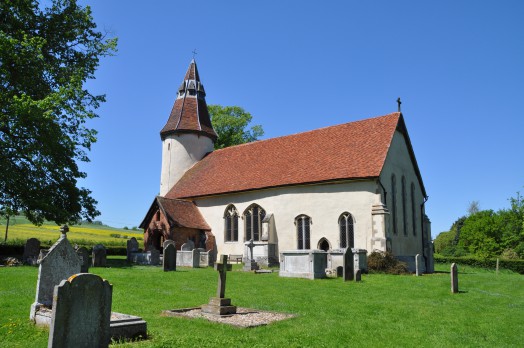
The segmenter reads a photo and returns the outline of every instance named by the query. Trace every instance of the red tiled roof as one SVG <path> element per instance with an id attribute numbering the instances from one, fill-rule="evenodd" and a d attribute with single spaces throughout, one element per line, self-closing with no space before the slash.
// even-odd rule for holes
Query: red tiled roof
<path id="1" fill-rule="evenodd" d="M 151 206 L 146 216 L 140 225 L 140 228 L 146 228 L 153 216 L 158 206 L 161 209 L 168 220 L 171 226 L 175 226 L 199 229 L 204 230 L 211 230 L 211 229 L 198 209 L 193 202 L 179 199 L 170 199 L 158 196 Z"/>
<path id="2" fill-rule="evenodd" d="M 393 113 L 388 115 L 344 124 L 292 135 L 254 142 L 214 151 L 192 167 L 175 185 L 167 194 L 166 198 L 187 198 L 291 185 L 351 179 L 374 178 L 380 175 L 394 132 L 402 118 L 401 113 Z"/>

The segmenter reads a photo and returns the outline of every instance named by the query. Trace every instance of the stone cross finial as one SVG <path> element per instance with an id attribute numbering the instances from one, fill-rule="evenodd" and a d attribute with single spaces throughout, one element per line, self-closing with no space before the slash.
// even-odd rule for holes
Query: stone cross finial
<path id="1" fill-rule="evenodd" d="M 220 298 L 225 298 L 226 273 L 227 271 L 231 271 L 232 270 L 232 266 L 226 262 L 228 261 L 228 255 L 221 255 L 220 260 L 221 258 L 222 263 L 215 263 L 215 267 L 214 267 L 219 273 L 217 292 L 217 297 Z"/>
<path id="2" fill-rule="evenodd" d="M 398 107 L 398 112 L 401 112 L 401 102 L 402 104 L 400 97 L 397 99 Z"/>
<path id="3" fill-rule="evenodd" d="M 66 235 L 67 232 L 69 232 L 69 226 L 68 228 L 67 224 L 64 224 L 64 225 L 60 227 L 61 237 L 62 238 L 67 238 Z"/>
<path id="4" fill-rule="evenodd" d="M 248 242 L 247 246 L 250 250 L 250 256 L 251 254 L 250 260 L 253 261 L 254 261 L 253 250 L 253 248 L 255 245 L 252 238 L 251 240 L 250 238 L 249 244 Z"/>

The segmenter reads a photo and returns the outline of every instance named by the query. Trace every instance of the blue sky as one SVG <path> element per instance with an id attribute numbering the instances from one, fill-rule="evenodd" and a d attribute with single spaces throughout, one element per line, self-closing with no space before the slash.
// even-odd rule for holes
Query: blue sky
<path id="1" fill-rule="evenodd" d="M 522 103 L 524 99 L 524 1 L 182 1 L 117 1 L 97 0 L 80 2 L 90 5 L 99 29 L 119 38 L 119 50 L 116 56 L 103 59 L 94 79 L 87 86 L 92 92 L 107 94 L 107 101 L 98 111 L 100 117 L 88 124 L 100 132 L 90 154 L 91 163 L 80 165 L 89 176 L 80 184 L 91 189 L 102 214 L 98 219 L 112 227 L 138 226 L 159 189 L 161 158 L 160 130 L 167 120 L 179 85 L 196 48 L 196 59 L 209 104 L 237 105 L 246 109 L 265 130 L 264 139 L 391 113 L 397 110 L 396 98 L 401 97 L 403 113 L 429 198 L 425 209 L 432 222 L 433 236 L 448 229 L 457 218 L 465 214 L 471 201 L 479 201 L 481 209 L 499 209 L 509 207 L 508 198 L 524 190 L 524 119 Z"/>

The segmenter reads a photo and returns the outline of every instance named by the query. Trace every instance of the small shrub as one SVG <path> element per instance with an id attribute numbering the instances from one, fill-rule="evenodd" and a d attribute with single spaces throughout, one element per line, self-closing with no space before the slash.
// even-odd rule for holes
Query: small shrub
<path id="1" fill-rule="evenodd" d="M 409 273 L 407 266 L 407 264 L 396 259 L 392 253 L 388 252 L 373 251 L 368 257 L 368 268 L 370 272 L 374 272 L 392 274 L 405 274 Z"/>

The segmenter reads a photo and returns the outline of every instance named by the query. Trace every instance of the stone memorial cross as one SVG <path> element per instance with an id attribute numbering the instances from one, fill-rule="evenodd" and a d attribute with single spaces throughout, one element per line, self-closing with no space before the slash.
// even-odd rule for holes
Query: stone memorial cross
<path id="1" fill-rule="evenodd" d="M 217 263 L 215 264 L 215 268 L 219 273 L 217 292 L 217 297 L 220 298 L 225 298 L 226 275 L 226 272 L 232 270 L 232 265 L 227 263 L 228 259 L 228 255 L 221 255 L 221 257 L 222 263 Z"/>
<path id="2" fill-rule="evenodd" d="M 249 243 L 247 245 L 248 249 L 249 247 L 251 257 L 250 258 L 251 261 L 254 261 L 253 249 L 255 245 L 253 241 L 253 239 L 250 239 Z"/>

